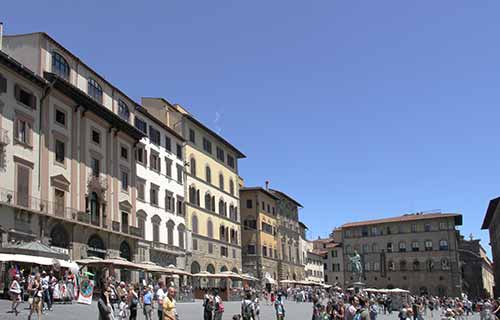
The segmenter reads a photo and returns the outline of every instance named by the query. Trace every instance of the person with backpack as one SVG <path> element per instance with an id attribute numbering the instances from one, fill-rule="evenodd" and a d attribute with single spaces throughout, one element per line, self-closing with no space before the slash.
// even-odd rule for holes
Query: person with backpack
<path id="1" fill-rule="evenodd" d="M 224 305 L 222 299 L 219 295 L 219 293 L 217 289 L 215 289 L 214 292 L 214 302 L 215 306 L 214 311 L 214 320 L 222 320 L 222 318 L 224 311 Z"/>
<path id="2" fill-rule="evenodd" d="M 274 306 L 276 313 L 276 319 L 279 320 L 283 320 L 285 317 L 285 310 L 283 302 L 283 297 L 281 292 L 279 292 L 276 300 Z"/>
<path id="3" fill-rule="evenodd" d="M 245 292 L 245 296 L 242 302 L 241 307 L 241 316 L 242 320 L 255 320 L 255 313 L 254 304 L 252 300 L 252 296 L 250 290 L 246 290 Z"/>

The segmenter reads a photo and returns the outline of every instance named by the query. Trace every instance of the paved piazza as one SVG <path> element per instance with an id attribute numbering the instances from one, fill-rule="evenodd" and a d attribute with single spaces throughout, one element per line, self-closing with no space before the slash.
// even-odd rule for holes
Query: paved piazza
<path id="1" fill-rule="evenodd" d="M 94 302 L 91 306 L 75 304 L 71 305 L 54 305 L 54 311 L 45 313 L 43 319 L 65 320 L 84 319 L 98 319 L 97 304 Z M 286 302 L 286 308 L 287 314 L 286 319 L 293 320 L 307 320 L 311 319 L 311 314 L 312 304 L 308 303 L 304 303 Z M 202 320 L 202 305 L 200 300 L 194 303 L 184 303 L 178 305 L 178 311 L 180 316 L 180 320 Z M 13 319 L 27 319 L 29 311 L 24 309 L 26 307 L 26 303 L 20 306 L 21 313 L 17 317 L 7 312 L 10 308 L 10 303 L 6 300 L 0 300 L 0 319 L 4 319 L 8 320 Z M 231 320 L 233 314 L 238 314 L 240 307 L 240 303 L 236 302 L 226 302 L 225 307 L 226 311 L 222 320 Z M 275 316 L 272 307 L 267 305 L 261 305 L 261 320 L 274 320 Z M 397 320 L 397 313 L 393 311 L 392 315 L 380 315 L 376 320 Z M 423 317 L 426 319 L 440 320 L 440 313 L 435 312 L 432 318 L 428 316 Z M 472 316 L 464 318 L 466 320 L 478 320 L 480 315 L 476 313 Z M 144 319 L 140 309 L 138 319 Z M 153 319 L 157 320 L 156 312 Z M 31 318 L 36 320 L 36 317 Z"/>

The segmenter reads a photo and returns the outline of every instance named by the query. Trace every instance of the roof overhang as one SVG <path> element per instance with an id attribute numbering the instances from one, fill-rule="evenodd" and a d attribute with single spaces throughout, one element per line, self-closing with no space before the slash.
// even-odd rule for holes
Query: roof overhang
<path id="1" fill-rule="evenodd" d="M 498 197 L 491 200 L 490 201 L 482 224 L 481 229 L 488 229 L 491 221 L 497 209 L 498 205 L 500 201 L 500 197 Z"/>

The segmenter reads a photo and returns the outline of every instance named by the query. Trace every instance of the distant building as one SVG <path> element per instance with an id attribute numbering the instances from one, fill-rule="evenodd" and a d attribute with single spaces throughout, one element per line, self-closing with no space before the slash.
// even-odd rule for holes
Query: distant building
<path id="1" fill-rule="evenodd" d="M 465 240 L 463 236 L 460 236 L 459 241 L 459 253 L 462 273 L 463 285 L 463 292 L 467 294 L 470 298 L 486 298 L 493 297 L 494 280 L 492 263 L 487 256 L 485 250 L 481 245 L 479 240 Z"/>
<path id="2" fill-rule="evenodd" d="M 483 219 L 482 229 L 488 229 L 490 237 L 490 245 L 492 249 L 493 263 L 493 270 L 495 282 L 496 284 L 500 283 L 500 227 L 500 218 L 499 207 L 500 197 L 490 200 L 484 220 Z M 496 297 L 500 295 L 500 287 L 496 286 L 494 288 L 494 296 Z"/>
<path id="3" fill-rule="evenodd" d="M 306 263 L 305 268 L 305 273 L 306 277 L 305 280 L 314 282 L 319 283 L 324 283 L 324 272 L 323 257 L 323 253 L 319 251 L 312 250 L 312 242 L 310 248 L 310 249 L 307 253 Z"/>
<path id="4" fill-rule="evenodd" d="M 357 281 L 352 272 L 349 257 L 356 251 L 361 255 L 363 267 L 363 275 L 362 280 L 368 287 L 383 288 L 400 288 L 407 289 L 416 294 L 422 294 L 426 293 L 441 296 L 458 296 L 461 292 L 462 285 L 459 261 L 457 232 L 456 227 L 462 224 L 462 214 L 418 214 L 410 214 L 389 218 L 349 223 L 343 225 L 341 229 L 344 259 L 344 285 L 348 286 Z"/>
<path id="5" fill-rule="evenodd" d="M 337 242 L 332 238 L 327 238 L 325 239 L 320 239 L 313 241 L 314 252 L 322 256 L 323 262 L 324 281 L 326 284 L 333 285 L 344 286 L 344 274 L 343 251 L 342 244 Z"/>

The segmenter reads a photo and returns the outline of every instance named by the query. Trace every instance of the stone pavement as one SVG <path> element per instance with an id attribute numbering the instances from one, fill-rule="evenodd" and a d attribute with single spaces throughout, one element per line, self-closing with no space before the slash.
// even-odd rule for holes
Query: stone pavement
<path id="1" fill-rule="evenodd" d="M 65 320 L 88 319 L 93 320 L 98 320 L 97 304 L 95 302 L 91 305 L 81 305 L 77 304 L 67 305 L 54 304 L 54 311 L 45 313 L 42 319 Z M 312 304 L 308 303 L 304 303 L 286 302 L 285 308 L 287 313 L 286 320 L 311 320 Z M 202 304 L 200 300 L 194 303 L 188 303 L 178 304 L 178 312 L 180 316 L 180 320 L 202 320 Z M 6 311 L 10 311 L 10 302 L 6 300 L 0 300 L 0 320 L 27 319 L 29 312 L 26 308 L 27 303 L 22 303 L 18 309 L 22 312 L 16 317 Z M 233 314 L 239 314 L 240 306 L 240 302 L 225 302 L 225 312 L 223 320 L 231 320 Z M 261 320 L 275 320 L 274 309 L 270 305 L 263 303 L 261 306 Z M 379 315 L 376 320 L 398 320 L 397 316 L 397 312 L 393 312 L 392 315 Z M 440 320 L 440 314 L 436 311 L 432 318 L 429 316 L 423 317 L 427 320 Z M 478 320 L 480 315 L 476 314 L 463 320 Z M 138 319 L 143 320 L 142 310 L 140 308 Z M 156 309 L 152 319 L 157 320 Z M 36 317 L 31 318 L 36 320 Z"/>

